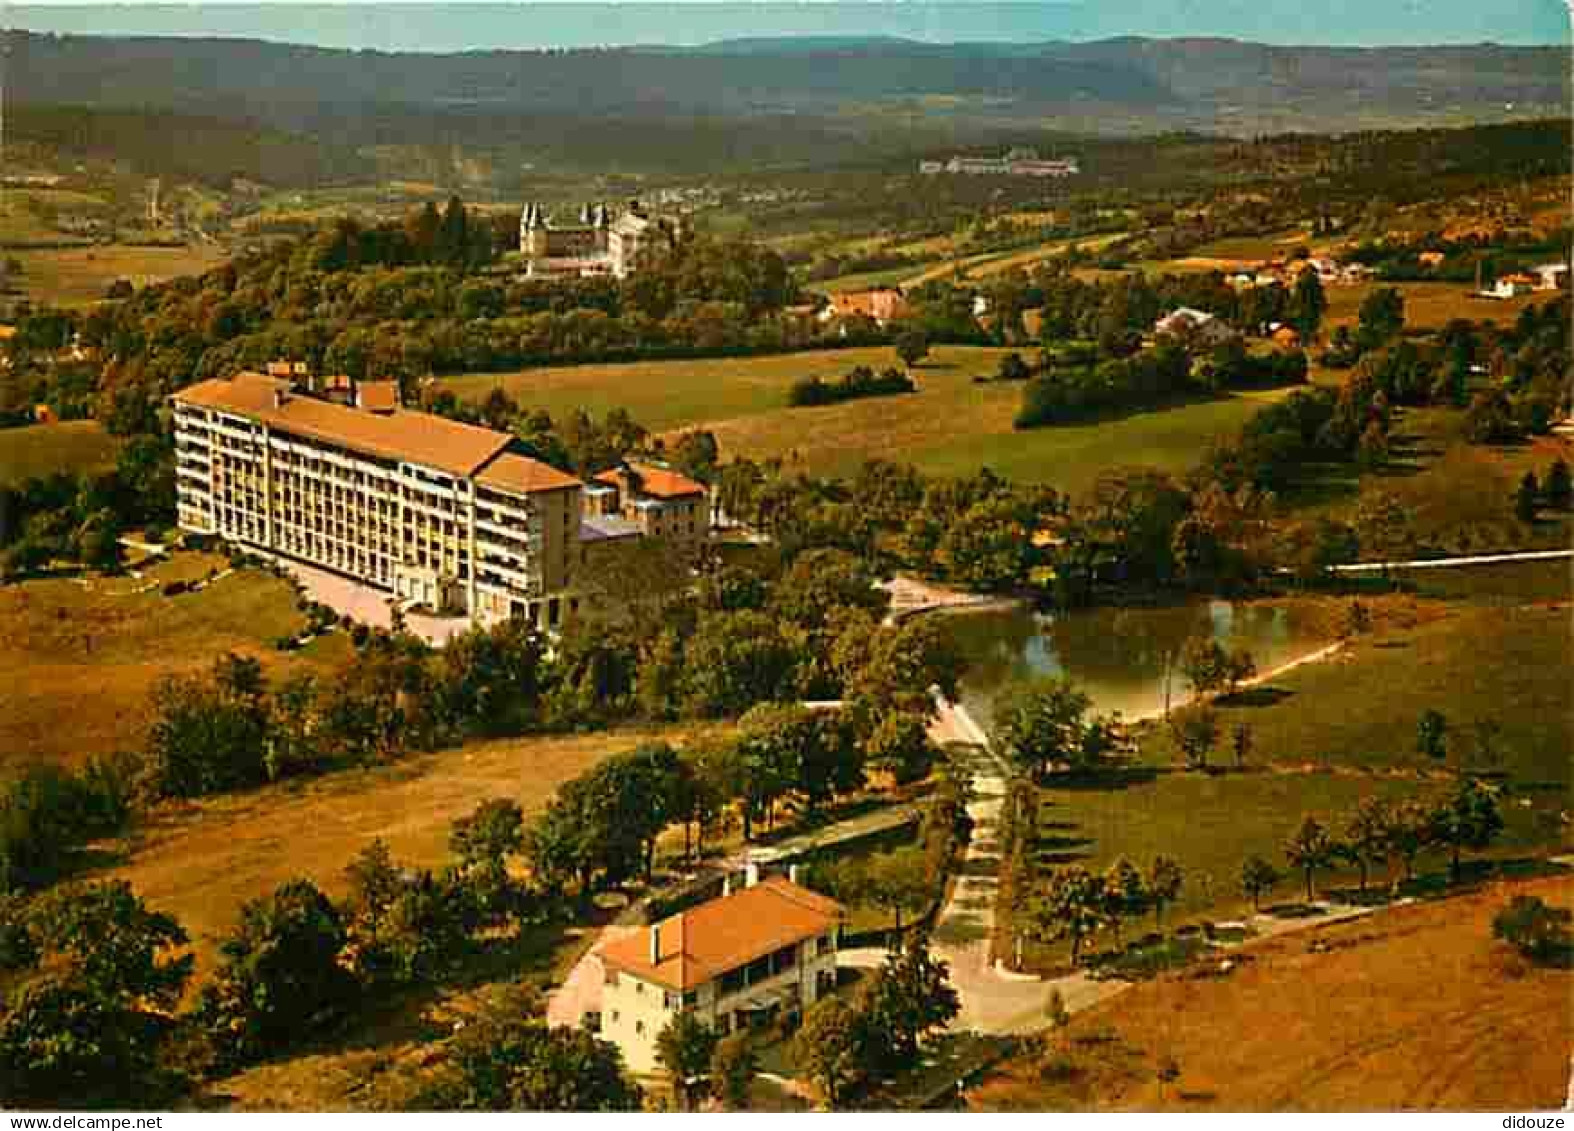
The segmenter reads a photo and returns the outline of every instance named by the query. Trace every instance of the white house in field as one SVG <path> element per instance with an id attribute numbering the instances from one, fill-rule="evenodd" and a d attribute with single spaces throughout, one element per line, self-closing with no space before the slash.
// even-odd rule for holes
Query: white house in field
<path id="1" fill-rule="evenodd" d="M 726 1034 L 784 1019 L 793 1022 L 835 985 L 838 932 L 845 913 L 838 903 L 783 878 L 770 878 L 724 895 L 605 944 L 599 955 L 604 973 L 600 1036 L 618 1045 L 630 1070 L 640 1075 L 659 1072 L 656 1039 L 678 1013 L 688 1011 L 719 1034 Z"/>

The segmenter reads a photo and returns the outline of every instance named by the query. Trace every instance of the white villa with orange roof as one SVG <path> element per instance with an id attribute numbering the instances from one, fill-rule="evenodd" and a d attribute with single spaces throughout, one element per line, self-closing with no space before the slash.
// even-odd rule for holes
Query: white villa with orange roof
<path id="1" fill-rule="evenodd" d="M 600 1034 L 617 1045 L 633 1073 L 657 1073 L 656 1039 L 677 1014 L 687 1010 L 722 1035 L 782 1018 L 796 1019 L 836 984 L 838 932 L 845 913 L 838 903 L 783 878 L 770 878 L 722 896 L 606 944 L 599 955 L 604 972 Z"/>

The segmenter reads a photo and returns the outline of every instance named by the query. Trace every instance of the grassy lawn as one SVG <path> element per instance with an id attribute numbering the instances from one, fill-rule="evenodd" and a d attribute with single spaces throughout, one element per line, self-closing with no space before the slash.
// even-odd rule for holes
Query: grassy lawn
<path id="1" fill-rule="evenodd" d="M 1449 615 L 1361 639 L 1328 662 L 1304 665 L 1240 697 L 1247 705 L 1218 705 L 1225 731 L 1242 722 L 1252 727 L 1256 761 L 1297 766 L 1324 766 L 1384 772 L 1439 769 L 1415 748 L 1416 721 L 1427 708 L 1442 711 L 1453 725 L 1451 764 L 1463 753 L 1473 765 L 1473 726 L 1479 718 L 1501 722 L 1501 767 L 1520 782 L 1556 783 L 1566 791 L 1571 779 L 1569 751 L 1574 748 L 1574 649 L 1565 590 L 1563 602 L 1499 607 L 1489 604 L 1453 606 Z M 1144 754 L 1154 762 L 1174 760 L 1169 738 L 1154 726 L 1144 737 Z M 1547 796 L 1547 804 L 1565 802 L 1567 797 Z"/>
<path id="2" fill-rule="evenodd" d="M 1140 414 L 1109 422 L 1015 432 L 1010 425 L 1022 398 L 1019 384 L 974 383 L 973 377 L 993 375 L 1007 350 L 991 347 L 941 346 L 914 371 L 919 392 L 814 408 L 787 408 L 787 386 L 804 376 L 838 377 L 856 365 L 889 366 L 896 360 L 887 346 L 760 357 L 544 368 L 506 375 L 469 375 L 448 379 L 458 394 L 476 400 L 500 385 L 527 406 L 562 414 L 580 406 L 598 415 L 619 405 L 657 432 L 699 425 L 714 431 L 725 453 L 762 458 L 776 456 L 815 474 L 849 474 L 867 457 L 903 460 L 933 473 L 964 474 L 986 466 L 1017 480 L 1046 482 L 1065 489 L 1083 488 L 1107 467 L 1141 463 L 1179 471 L 1191 466 L 1214 437 L 1234 431 L 1266 401 L 1285 395 L 1284 391 L 1255 392 Z"/>
<path id="3" fill-rule="evenodd" d="M 1374 796 L 1398 800 L 1430 788 L 1414 779 L 1325 772 L 1263 770 L 1214 775 L 1173 771 L 1119 788 L 1051 789 L 1042 790 L 1037 858 L 1046 868 L 1078 864 L 1099 872 L 1123 855 L 1143 869 L 1160 853 L 1179 861 L 1187 876 L 1179 900 L 1165 915 L 1171 925 L 1199 915 L 1221 918 L 1250 909 L 1238 887 L 1239 867 L 1246 857 L 1258 853 L 1283 868 L 1282 846 L 1308 812 L 1335 823 L 1363 797 Z M 1277 896 L 1291 899 L 1299 890 L 1297 878 L 1282 883 Z M 1064 959 L 1065 946 L 1041 950 L 1040 958 Z M 1151 929 L 1152 917 L 1128 927 L 1128 934 Z M 1029 947 L 1026 953 L 1030 963 L 1037 948 Z M 1331 878 L 1325 873 L 1318 880 L 1320 886 Z M 1354 869 L 1341 879 L 1356 878 Z"/>
<path id="4" fill-rule="evenodd" d="M 1514 513 L 1515 491 L 1526 470 L 1543 477 L 1555 458 L 1574 461 L 1574 444 L 1565 436 L 1549 435 L 1514 445 L 1493 446 L 1470 444 L 1464 436 L 1464 413 L 1451 407 L 1405 408 L 1395 418 L 1390 462 L 1379 471 L 1362 474 L 1351 464 L 1327 466 L 1284 495 L 1281 503 L 1308 516 L 1320 514 L 1350 522 L 1364 493 L 1386 492 L 1396 497 L 1410 512 L 1410 528 L 1418 547 L 1464 553 L 1514 549 L 1561 548 L 1570 544 L 1570 516 L 1544 510 L 1533 525 L 1521 522 Z"/>
<path id="5" fill-rule="evenodd" d="M 1491 939 L 1491 918 L 1514 894 L 1533 894 L 1564 908 L 1574 903 L 1574 883 L 1567 876 L 1491 886 L 1446 900 L 1398 908 L 1368 918 L 1255 944 L 1228 978 L 1198 978 L 1179 973 L 1142 984 L 1074 1018 L 1058 1048 L 1059 1072 L 1045 1074 L 1035 1058 L 1017 1057 L 968 1092 L 969 1108 L 986 1111 L 1104 1110 L 1187 1111 L 1551 1110 L 1564 1102 L 1574 1018 L 1566 1005 L 1574 991 L 1574 974 L 1565 969 L 1527 967 Z M 1174 1058 L 1180 1078 L 1162 1092 L 1155 1071 L 1164 1058 Z"/>
<path id="6" fill-rule="evenodd" d="M 280 675 L 304 665 L 324 666 L 347 654 L 348 642 L 337 633 L 298 653 L 279 653 L 271 641 L 305 627 L 287 583 L 260 571 L 246 570 L 224 578 L 201 592 L 165 598 L 156 590 L 135 592 L 150 582 L 190 580 L 226 565 L 217 555 L 182 553 L 143 572 L 143 578 L 52 578 L 0 587 L 0 636 L 10 643 L 0 654 L 0 771 L 37 761 L 76 763 L 92 755 L 136 747 L 144 733 L 149 689 L 164 675 L 205 669 L 222 651 L 233 650 L 262 658 L 270 673 Z"/>
<path id="7" fill-rule="evenodd" d="M 123 277 L 139 288 L 179 276 L 197 274 L 219 264 L 227 257 L 223 250 L 209 243 L 184 247 L 145 247 L 113 245 L 51 249 L 18 250 L 12 253 L 24 265 L 20 282 L 28 297 L 35 303 L 81 307 L 102 300 L 110 284 Z"/>
<path id="8" fill-rule="evenodd" d="M 50 424 L 0 429 L 0 485 L 15 485 L 27 479 L 59 472 L 92 472 L 113 468 L 121 442 L 106 433 L 96 421 L 80 420 Z"/>

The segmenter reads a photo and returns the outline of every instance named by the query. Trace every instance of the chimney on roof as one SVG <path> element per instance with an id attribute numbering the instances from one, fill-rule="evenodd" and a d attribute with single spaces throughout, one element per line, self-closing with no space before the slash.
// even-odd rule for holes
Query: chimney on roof
<path id="1" fill-rule="evenodd" d="M 289 390 L 287 386 L 280 384 L 274 386 L 273 395 L 273 403 L 275 408 L 281 408 L 289 399 Z"/>
<path id="2" fill-rule="evenodd" d="M 650 946 L 650 965 L 655 966 L 659 965 L 661 958 L 661 925 L 657 923 L 651 925 L 649 932 Z"/>
<path id="3" fill-rule="evenodd" d="M 755 862 L 751 861 L 746 864 L 745 871 L 745 887 L 754 887 L 759 881 L 759 865 Z"/>
<path id="4" fill-rule="evenodd" d="M 789 865 L 788 874 L 789 882 L 797 886 L 800 881 L 800 866 L 795 863 Z"/>
<path id="5" fill-rule="evenodd" d="M 729 897 L 732 893 L 732 877 L 730 872 L 723 875 L 722 882 L 722 898 Z"/>

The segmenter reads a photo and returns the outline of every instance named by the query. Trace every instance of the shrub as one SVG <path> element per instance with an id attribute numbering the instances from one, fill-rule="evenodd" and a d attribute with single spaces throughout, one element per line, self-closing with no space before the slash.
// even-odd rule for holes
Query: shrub
<path id="1" fill-rule="evenodd" d="M 339 959 L 347 937 L 338 909 L 309 880 L 299 879 L 284 884 L 271 895 L 245 904 L 237 930 L 221 944 L 223 963 L 203 992 L 196 1020 L 211 1041 L 218 1064 L 236 1068 L 309 1037 L 336 1022 L 357 994 L 355 980 Z"/>
<path id="2" fill-rule="evenodd" d="M 1548 964 L 1559 961 L 1567 961 L 1574 946 L 1574 936 L 1570 930 L 1570 923 L 1574 916 L 1570 909 L 1551 907 L 1538 897 L 1517 895 L 1493 919 L 1493 936 L 1509 943 L 1523 956 L 1534 962 Z"/>

